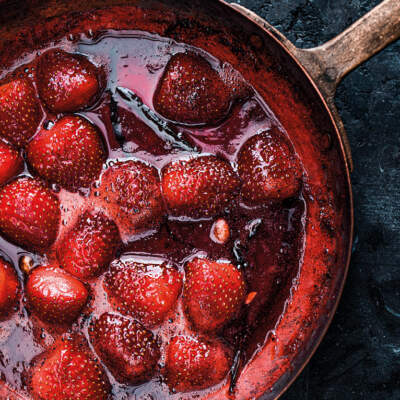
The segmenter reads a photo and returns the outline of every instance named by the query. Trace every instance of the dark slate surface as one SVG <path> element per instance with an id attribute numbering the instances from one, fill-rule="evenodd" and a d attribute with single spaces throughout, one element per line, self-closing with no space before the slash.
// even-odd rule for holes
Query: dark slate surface
<path id="1" fill-rule="evenodd" d="M 400 400 L 400 179 L 400 42 L 397 42 L 349 75 L 340 86 L 336 98 L 337 104 L 344 121 L 352 147 L 355 169 L 352 177 L 355 202 L 356 233 L 354 251 L 348 281 L 337 313 L 326 337 L 304 372 L 284 396 L 283 400 Z M 310 47 L 322 43 L 337 34 L 377 4 L 380 0 L 241 0 L 240 3 L 258 13 L 285 34 L 299 47 Z"/>

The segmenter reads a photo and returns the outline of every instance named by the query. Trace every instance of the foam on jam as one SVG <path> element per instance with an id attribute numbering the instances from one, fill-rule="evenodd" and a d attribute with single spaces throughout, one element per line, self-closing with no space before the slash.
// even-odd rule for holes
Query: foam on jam
<path id="1" fill-rule="evenodd" d="M 131 237 L 128 232 L 121 232 L 124 242 L 123 257 L 160 264 L 165 261 L 175 264 L 183 274 L 185 262 L 200 254 L 215 259 L 227 259 L 244 269 L 249 293 L 253 293 L 251 300 L 239 318 L 223 329 L 222 337 L 240 356 L 239 371 L 263 344 L 267 335 L 273 334 L 274 327 L 283 312 L 301 265 L 305 208 L 305 204 L 301 196 L 278 204 L 268 204 L 262 207 L 251 207 L 241 204 L 236 209 L 210 220 L 194 221 L 180 218 L 167 220 L 158 231 L 145 232 L 139 237 Z M 141 159 L 160 169 L 172 159 L 189 157 L 191 153 L 172 143 L 156 140 L 153 147 L 145 149 L 131 138 L 129 145 L 118 137 L 119 123 L 112 114 L 112 107 L 118 106 L 137 114 L 143 123 L 159 133 L 164 128 L 146 117 L 145 108 L 125 100 L 117 91 L 118 86 L 131 90 L 144 102 L 144 107 L 153 108 L 152 99 L 157 84 L 170 57 L 176 53 L 186 51 L 189 47 L 171 40 L 142 32 L 110 31 L 93 40 L 83 36 L 77 45 L 66 40 L 57 46 L 69 51 L 82 53 L 96 64 L 105 66 L 108 78 L 106 89 L 101 99 L 91 110 L 78 113 L 100 127 L 109 154 L 105 169 L 118 160 Z M 41 322 L 26 310 L 22 300 L 13 318 L 0 324 L 0 374 L 10 387 L 19 392 L 21 397 L 29 399 L 24 382 L 24 373 L 33 357 L 43 351 L 63 332 L 69 329 L 82 332 L 88 338 L 87 328 L 91 318 L 110 310 L 101 277 L 91 282 L 91 300 L 80 318 L 70 327 L 55 327 Z M 215 154 L 224 157 L 233 164 L 240 146 L 251 136 L 272 126 L 282 128 L 264 100 L 253 90 L 247 100 L 234 103 L 227 118 L 218 127 L 174 127 L 179 136 L 199 152 Z M 171 394 L 158 372 L 149 383 L 138 386 L 121 385 L 108 373 L 112 385 L 114 399 L 166 399 L 196 398 L 201 393 Z M 62 207 L 62 221 L 59 238 L 63 236 L 87 208 L 101 208 L 96 200 L 98 184 L 96 182 L 91 189 L 72 193 L 56 188 Z M 181 298 L 177 306 L 162 325 L 152 331 L 162 340 L 162 352 L 172 336 L 184 333 L 194 333 L 183 314 Z M 32 258 L 35 265 L 51 261 L 51 256 L 40 257 L 0 239 L 1 254 L 15 265 L 21 282 L 26 279 L 18 265 L 25 254 Z M 230 239 L 224 244 L 216 244 L 211 235 L 213 223 L 219 218 L 224 218 L 229 225 Z M 242 79 L 239 73 L 199 49 L 189 49 L 205 57 L 226 79 Z M 34 52 L 20 62 L 16 74 L 34 74 L 36 53 Z M 55 120 L 55 115 L 46 115 L 45 121 Z M 159 363 L 161 369 L 164 361 L 163 355 Z"/>

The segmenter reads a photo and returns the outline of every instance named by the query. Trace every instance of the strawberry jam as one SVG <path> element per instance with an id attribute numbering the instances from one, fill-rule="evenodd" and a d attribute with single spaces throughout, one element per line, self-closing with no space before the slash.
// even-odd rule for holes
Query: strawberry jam
<path id="1" fill-rule="evenodd" d="M 64 39 L 46 49 L 37 50 L 18 61 L 0 83 L 0 139 L 23 155 L 25 168 L 4 162 L 4 182 L 0 192 L 0 245 L 3 262 L 13 267 L 18 277 L 15 299 L 9 294 L 10 278 L 0 276 L 0 303 L 8 310 L 0 310 L 0 372 L 4 384 L 2 398 L 23 399 L 161 399 L 200 398 L 227 384 L 233 393 L 238 376 L 269 336 L 273 336 L 276 323 L 283 314 L 300 269 L 303 249 L 305 208 L 302 192 L 304 171 L 289 136 L 267 104 L 232 66 L 200 49 L 163 37 L 140 31 L 105 31 L 93 38 L 88 35 Z M 14 190 L 17 176 L 30 176 L 37 192 Z M 23 82 L 30 92 L 19 91 L 9 82 Z M 60 213 L 54 212 L 54 197 Z M 8 124 L 16 131 L 12 138 Z"/>

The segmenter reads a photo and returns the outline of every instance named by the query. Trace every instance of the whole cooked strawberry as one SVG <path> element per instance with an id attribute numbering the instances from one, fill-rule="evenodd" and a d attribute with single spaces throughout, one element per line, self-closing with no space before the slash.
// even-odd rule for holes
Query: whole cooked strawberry
<path id="1" fill-rule="evenodd" d="M 32 84 L 26 79 L 16 79 L 0 86 L 0 136 L 4 138 L 17 147 L 24 147 L 37 130 L 42 118 L 42 112 Z"/>
<path id="2" fill-rule="evenodd" d="M 173 216 L 185 216 L 195 218 L 207 218 L 212 217 L 221 212 L 232 204 L 239 189 L 239 180 L 229 163 L 214 156 L 209 155 L 192 158 L 188 160 L 177 160 L 167 165 L 162 171 L 162 187 L 163 195 L 169 211 Z"/>
<path id="3" fill-rule="evenodd" d="M 120 259 L 112 263 L 110 268 L 105 277 L 104 285 L 113 305 L 119 309 L 122 313 L 131 315 L 147 327 L 153 327 L 160 324 L 166 317 L 169 312 L 174 306 L 178 297 L 181 292 L 182 280 L 180 273 L 174 268 L 165 264 L 144 264 L 129 260 Z"/>
<path id="4" fill-rule="evenodd" d="M 27 177 L 21 177 L 9 183 L 0 190 L 0 230 L 9 240 L 24 248 L 41 252 L 49 248 L 54 242 L 57 236 L 59 228 L 61 214 L 59 201 L 55 194 L 38 180 Z"/>
<path id="5" fill-rule="evenodd" d="M 85 56 L 78 54 L 71 54 L 59 49 L 53 49 L 43 54 L 38 61 L 37 79 L 37 83 L 39 94 L 49 110 L 55 113 L 59 113 L 74 112 L 92 105 L 99 95 L 100 89 L 99 79 L 100 75 L 98 69 Z"/>
<path id="6" fill-rule="evenodd" d="M 143 162 L 130 160 L 123 162 L 116 162 L 103 173 L 101 179 L 101 184 L 97 190 L 99 197 L 95 197 L 96 201 L 106 210 L 108 215 L 113 218 L 119 228 L 121 235 L 125 240 L 145 231 L 153 229 L 159 226 L 164 212 L 164 208 L 161 193 L 158 172 L 154 167 L 148 165 Z"/>
<path id="7" fill-rule="evenodd" d="M 60 323 L 69 323 L 75 320 L 80 314 L 88 299 L 89 292 L 83 283 L 56 266 L 40 266 L 32 271 L 29 276 L 25 288 L 25 293 L 28 307 L 42 320 L 48 322 L 57 324 Z"/>
<path id="8" fill-rule="evenodd" d="M 160 355 L 159 347 L 152 333 L 137 321 L 121 316 L 109 313 L 101 314 L 99 319 L 95 320 L 89 328 L 89 334 L 93 345 L 98 355 L 119 382 L 129 384 L 138 384 L 149 380 L 154 374 Z"/>
<path id="9" fill-rule="evenodd" d="M 0 185 L 2 185 L 21 172 L 22 172 L 24 164 L 22 157 L 16 149 L 0 140 Z"/>
<path id="10" fill-rule="evenodd" d="M 46 351 L 34 359 L 29 375 L 28 385 L 31 394 L 35 400 L 110 400 L 111 386 L 104 370 L 91 351 L 83 337 L 79 336 L 70 336 L 64 335 L 59 339 Z"/>
<path id="11" fill-rule="evenodd" d="M 86 280 L 100 275 L 113 259 L 116 251 L 120 243 L 120 238 L 118 229 L 115 223 L 100 212 L 93 213 L 86 211 L 78 220 L 76 224 L 57 245 L 57 257 L 62 268 L 78 278 Z"/>
<path id="12" fill-rule="evenodd" d="M 70 190 L 75 190 L 81 187 L 88 187 L 95 180 L 99 177 L 103 163 L 106 157 L 100 134 L 97 128 L 82 117 L 74 116 L 66 116 L 57 121 L 50 129 L 42 129 L 29 144 L 27 148 L 27 155 L 28 161 L 35 171 L 43 178 L 52 183 L 56 183 Z"/>
<path id="13" fill-rule="evenodd" d="M 231 365 L 232 359 L 231 351 L 219 340 L 208 340 L 196 337 L 184 336 L 175 336 L 171 341 L 167 349 L 164 374 L 169 387 L 172 391 L 179 392 L 185 392 L 203 389 L 217 384 L 227 376 Z"/>
<path id="14" fill-rule="evenodd" d="M 239 152 L 237 162 L 239 175 L 242 181 L 242 193 L 244 200 L 250 203 L 261 203 L 270 200 L 279 200 L 288 198 L 294 196 L 300 189 L 301 184 L 302 170 L 300 162 L 294 151 L 293 146 L 285 136 L 274 127 L 271 130 L 260 133 L 250 138 L 242 147 Z"/>
<path id="15" fill-rule="evenodd" d="M 185 267 L 186 277 L 184 287 L 184 304 L 185 310 L 196 329 L 205 332 L 214 332 L 221 328 L 235 316 L 237 315 L 245 299 L 246 291 L 246 286 L 242 271 L 237 268 L 233 265 L 227 262 L 217 262 L 204 258 L 196 258 L 187 263 Z"/>
<path id="16" fill-rule="evenodd" d="M 190 52 L 185 53 L 179 53 L 171 57 L 167 65 L 156 90 L 153 101 L 156 111 L 168 119 L 177 122 L 187 124 L 213 124 L 224 118 L 227 114 L 230 108 L 232 97 L 231 91 L 227 87 L 216 70 L 212 67 L 210 63 L 202 57 Z"/>
<path id="17" fill-rule="evenodd" d="M 12 312 L 17 303 L 19 292 L 19 282 L 15 270 L 11 264 L 0 257 L 0 319 L 2 320 L 9 316 Z"/>

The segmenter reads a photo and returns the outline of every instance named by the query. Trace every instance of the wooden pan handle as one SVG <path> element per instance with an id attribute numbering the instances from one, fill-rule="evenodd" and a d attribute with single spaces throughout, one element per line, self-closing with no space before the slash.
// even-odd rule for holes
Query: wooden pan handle
<path id="1" fill-rule="evenodd" d="M 300 61 L 304 64 L 314 80 L 327 97 L 333 97 L 337 87 L 343 77 L 355 68 L 380 51 L 392 42 L 400 38 L 400 0 L 385 0 L 339 35 L 326 43 L 315 48 L 309 49 L 297 49 L 296 54 Z"/>
<path id="2" fill-rule="evenodd" d="M 300 62 L 310 75 L 324 96 L 334 118 L 341 135 L 345 149 L 350 170 L 353 170 L 353 165 L 350 146 L 343 123 L 334 104 L 334 98 L 337 86 L 345 75 L 400 37 L 400 0 L 385 0 L 339 35 L 321 46 L 309 49 L 300 49 L 296 47 L 283 35 L 259 16 L 236 3 L 231 5 L 278 38 L 282 43 Z"/>

